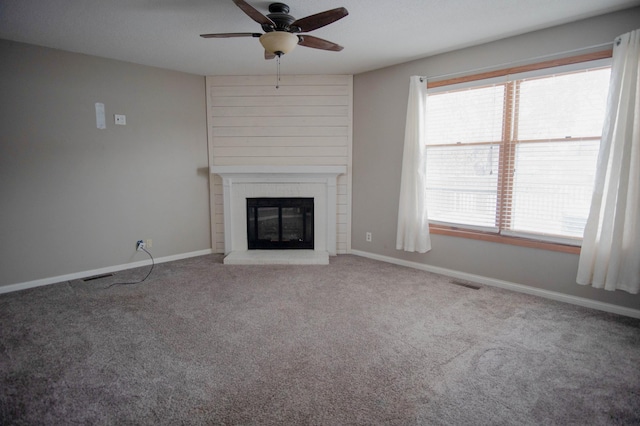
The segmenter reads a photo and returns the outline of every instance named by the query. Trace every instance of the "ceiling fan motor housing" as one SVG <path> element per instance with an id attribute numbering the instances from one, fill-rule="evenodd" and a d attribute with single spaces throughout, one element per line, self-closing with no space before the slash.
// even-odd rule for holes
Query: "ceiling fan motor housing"
<path id="1" fill-rule="evenodd" d="M 269 14 L 266 16 L 271 19 L 276 25 L 274 28 L 269 25 L 262 25 L 263 30 L 266 32 L 279 31 L 296 32 L 300 32 L 300 27 L 291 27 L 291 24 L 296 20 L 293 16 L 289 15 L 290 7 L 283 3 L 273 3 L 269 5 Z"/>

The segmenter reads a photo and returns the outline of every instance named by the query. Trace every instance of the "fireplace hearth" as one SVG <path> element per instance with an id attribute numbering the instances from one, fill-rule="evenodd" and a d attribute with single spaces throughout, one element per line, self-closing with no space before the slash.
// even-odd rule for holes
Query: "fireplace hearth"
<path id="1" fill-rule="evenodd" d="M 268 249 L 314 249 L 313 231 L 314 225 L 313 221 L 314 205 L 314 198 L 247 198 L 247 234 L 249 250 Z"/>

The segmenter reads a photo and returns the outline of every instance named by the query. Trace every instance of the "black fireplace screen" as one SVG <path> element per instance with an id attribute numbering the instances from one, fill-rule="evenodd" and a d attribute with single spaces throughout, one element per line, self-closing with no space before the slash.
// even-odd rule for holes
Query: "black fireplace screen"
<path id="1" fill-rule="evenodd" d="M 313 232 L 313 213 L 314 209 L 313 198 L 247 198 L 247 225 L 248 249 L 314 249 Z"/>

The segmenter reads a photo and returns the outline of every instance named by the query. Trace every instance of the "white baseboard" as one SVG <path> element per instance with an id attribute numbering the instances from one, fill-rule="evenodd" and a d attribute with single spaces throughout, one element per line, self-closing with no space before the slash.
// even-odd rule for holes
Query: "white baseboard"
<path id="1" fill-rule="evenodd" d="M 61 282 L 73 280 L 130 269 L 144 266 L 152 264 L 151 259 L 147 259 L 140 261 L 107 267 L 63 275 L 3 286 L 0 286 L 0 294 L 53 284 Z M 179 260 L 187 258 L 200 256 L 214 253 L 212 249 L 203 250 L 167 256 L 153 259 L 156 264 Z"/>
<path id="2" fill-rule="evenodd" d="M 394 258 L 387 256 L 380 255 L 357 250 L 351 250 L 350 254 L 394 264 L 413 268 L 465 280 L 537 296 L 553 300 L 595 309 L 607 312 L 640 319 L 640 310 L 633 309 L 594 300 L 528 286 L 478 275 L 466 273 L 449 269 Z"/>

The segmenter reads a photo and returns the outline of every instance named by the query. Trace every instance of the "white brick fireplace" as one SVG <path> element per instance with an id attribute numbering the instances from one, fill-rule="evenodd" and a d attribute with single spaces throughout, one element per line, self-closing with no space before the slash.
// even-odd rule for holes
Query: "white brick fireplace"
<path id="1" fill-rule="evenodd" d="M 268 263 L 327 264 L 330 255 L 337 255 L 337 176 L 346 173 L 346 166 L 211 166 L 211 173 L 221 175 L 223 186 L 225 264 L 264 264 Z M 314 199 L 314 250 L 248 250 L 246 199 L 260 197 L 306 197 Z"/>

